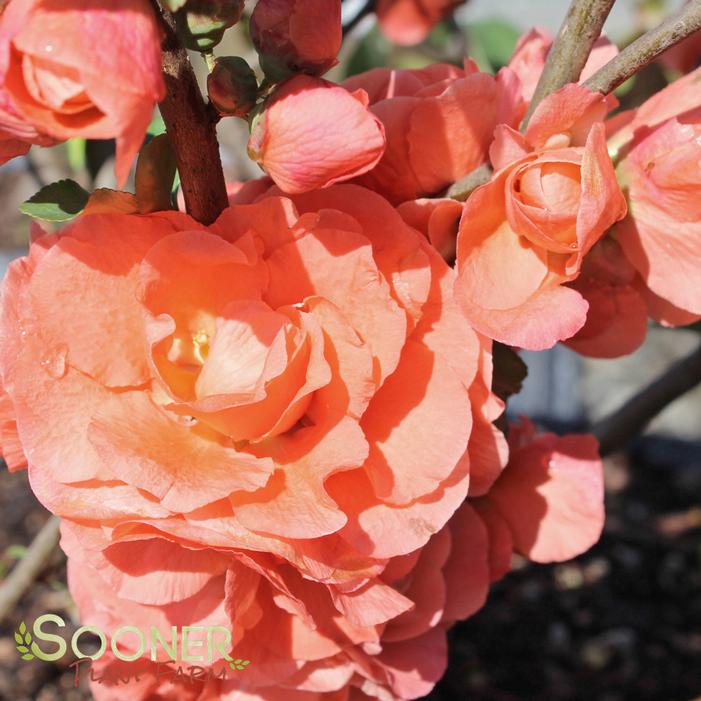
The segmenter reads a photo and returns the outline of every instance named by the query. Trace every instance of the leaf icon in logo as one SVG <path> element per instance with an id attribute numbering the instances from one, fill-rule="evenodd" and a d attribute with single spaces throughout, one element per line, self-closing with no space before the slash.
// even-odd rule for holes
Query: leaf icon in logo
<path id="1" fill-rule="evenodd" d="M 32 660 L 35 656 L 30 651 L 29 646 L 31 645 L 32 639 L 31 633 L 27 629 L 26 625 L 23 620 L 20 624 L 18 631 L 13 634 L 16 642 L 16 649 L 22 654 L 20 659 L 27 660 Z"/>
<path id="2" fill-rule="evenodd" d="M 230 668 L 235 669 L 240 671 L 244 671 L 251 662 L 250 660 L 235 659 L 229 663 Z"/>

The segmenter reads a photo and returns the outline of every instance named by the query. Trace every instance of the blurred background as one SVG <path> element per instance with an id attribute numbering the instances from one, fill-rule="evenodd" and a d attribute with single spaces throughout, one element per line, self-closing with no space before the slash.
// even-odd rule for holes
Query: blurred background
<path id="1" fill-rule="evenodd" d="M 606 459 L 607 523 L 601 543 L 578 560 L 559 566 L 541 566 L 516 559 L 514 572 L 493 588 L 486 608 L 451 633 L 451 667 L 432 697 L 432 701 L 689 701 L 701 698 L 701 388 L 672 403 L 627 450 Z M 522 353 L 529 371 L 521 393 L 509 401 L 509 416 L 527 414 L 544 427 L 559 432 L 581 430 L 619 406 L 679 358 L 698 346 L 699 329 L 668 330 L 653 326 L 641 350 L 619 360 L 590 360 L 561 347 L 545 353 Z M 460 63 L 463 55 L 473 56 L 483 70 L 495 71 L 507 63 L 519 35 L 535 25 L 556 33 L 569 3 L 565 0 L 470 0 L 451 20 L 439 25 L 421 46 L 408 48 L 392 46 L 379 32 L 372 14 L 356 24 L 345 42 L 340 63 L 328 77 L 336 80 L 376 66 L 415 68 L 439 61 Z M 113 187 L 113 143 L 75 140 L 51 149 L 39 149 L 0 168 L 0 273 L 10 260 L 26 251 L 30 221 L 17 208 L 44 184 L 69 176 L 88 188 Z M 91 697 L 84 688 L 73 689 L 72 671 L 53 664 L 19 661 L 10 627 L 0 625 L 0 699 L 10 701 L 85 701 Z M 0 582 L 25 550 L 48 516 L 31 495 L 24 475 L 0 471 Z M 606 26 L 608 36 L 621 47 L 681 6 L 682 0 L 618 0 Z M 65 585 L 65 566 L 58 551 L 21 605 L 15 619 L 31 619 L 49 610 L 74 614 Z M 654 65 L 621 88 L 619 97 L 625 106 L 638 104 L 667 83 L 683 63 L 686 71 L 699 62 L 701 43 L 699 39 Z M 247 124 L 232 117 L 221 121 L 219 132 L 227 181 L 246 180 L 261 174 L 246 155 Z M 216 53 L 242 55 L 253 64 L 256 56 L 239 31 L 230 31 Z M 365 4 L 364 0 L 344 0 L 344 22 L 350 22 Z M 163 131 L 162 120 L 155 116 L 150 133 Z M 204 63 L 196 56 L 192 58 L 202 78 L 205 74 Z"/>

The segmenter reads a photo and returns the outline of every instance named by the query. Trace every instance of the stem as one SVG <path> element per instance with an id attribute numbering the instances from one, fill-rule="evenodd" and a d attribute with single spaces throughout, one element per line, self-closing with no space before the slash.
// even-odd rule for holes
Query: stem
<path id="1" fill-rule="evenodd" d="M 453 184 L 446 192 L 446 197 L 462 202 L 467 200 L 474 190 L 490 181 L 493 171 L 489 164 L 485 163 L 474 170 Z"/>
<path id="2" fill-rule="evenodd" d="M 701 383 L 701 346 L 689 355 L 676 363 L 649 385 L 627 401 L 624 405 L 612 414 L 596 423 L 592 431 L 599 441 L 602 455 L 607 455 L 625 446 L 628 441 L 634 437 L 656 416 L 672 402 Z"/>
<path id="3" fill-rule="evenodd" d="M 558 35 L 548 55 L 546 63 L 522 126 L 522 130 L 525 130 L 533 113 L 542 100 L 568 83 L 577 82 L 588 59 L 594 44 L 600 36 L 605 22 L 616 0 L 572 0 Z"/>
<path id="4" fill-rule="evenodd" d="M 55 552 L 59 539 L 59 532 L 60 520 L 51 516 L 35 538 L 25 554 L 0 586 L 0 622 L 6 617 L 37 578 L 51 555 Z"/>
<path id="5" fill-rule="evenodd" d="M 375 0 L 368 0 L 364 6 L 348 23 L 343 26 L 343 34 L 344 38 L 348 34 L 366 17 L 375 11 Z"/>
<path id="6" fill-rule="evenodd" d="M 228 205 L 228 200 L 216 133 L 216 120 L 204 101 L 186 51 L 177 37 L 173 15 L 153 1 L 154 7 L 161 18 L 165 36 L 162 49 L 163 69 L 167 92 L 160 108 L 175 154 L 187 211 L 196 220 L 206 225 L 211 224 Z"/>
<path id="7" fill-rule="evenodd" d="M 593 91 L 608 94 L 638 72 L 671 47 L 680 42 L 701 28 L 701 0 L 691 0 L 680 12 L 669 18 L 659 26 L 643 35 L 627 47 L 583 84 Z"/>

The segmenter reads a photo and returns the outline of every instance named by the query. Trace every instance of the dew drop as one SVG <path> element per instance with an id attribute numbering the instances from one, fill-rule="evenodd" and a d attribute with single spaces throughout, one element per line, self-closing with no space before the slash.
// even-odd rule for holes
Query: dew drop
<path id="1" fill-rule="evenodd" d="M 67 369 L 66 361 L 67 351 L 68 350 L 64 343 L 55 348 L 41 360 L 41 365 L 50 376 L 55 379 L 60 379 L 65 376 Z"/>

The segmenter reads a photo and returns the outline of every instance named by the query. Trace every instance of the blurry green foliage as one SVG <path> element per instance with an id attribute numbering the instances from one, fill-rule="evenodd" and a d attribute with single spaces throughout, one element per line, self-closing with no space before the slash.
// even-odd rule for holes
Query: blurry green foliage
<path id="1" fill-rule="evenodd" d="M 349 59 L 346 71 L 346 76 L 349 77 L 358 74 L 376 67 L 389 65 L 389 58 L 392 51 L 392 45 L 380 32 L 376 25 L 364 36 L 359 41 L 357 46 Z"/>
<path id="2" fill-rule="evenodd" d="M 474 59 L 482 70 L 495 73 L 508 63 L 520 35 L 519 30 L 508 22 L 500 19 L 489 19 L 472 23 L 465 28 L 468 45 L 468 55 Z"/>

